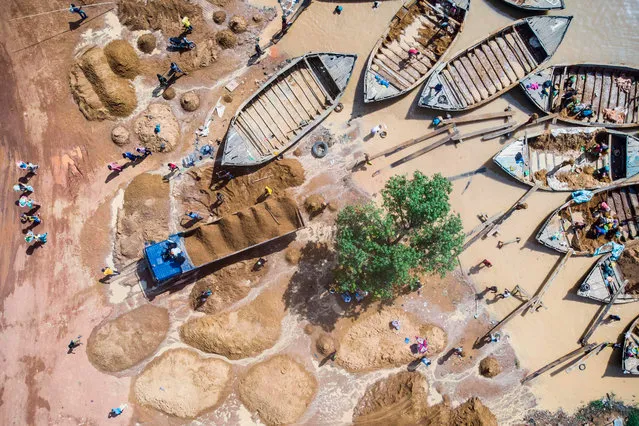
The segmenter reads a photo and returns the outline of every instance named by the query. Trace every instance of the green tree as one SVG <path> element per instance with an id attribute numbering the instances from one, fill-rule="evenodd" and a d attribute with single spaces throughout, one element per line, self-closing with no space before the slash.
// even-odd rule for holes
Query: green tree
<path id="1" fill-rule="evenodd" d="M 338 214 L 336 246 L 338 255 L 338 266 L 336 270 L 336 279 L 341 290 L 354 292 L 359 289 L 369 291 L 372 295 L 383 298 L 393 297 L 399 289 L 408 285 L 413 289 L 416 274 L 428 272 L 443 274 L 454 269 L 456 256 L 461 252 L 464 238 L 460 216 L 450 213 L 449 195 L 453 187 L 447 179 L 438 174 L 430 178 L 419 172 L 415 172 L 411 180 L 403 176 L 393 176 L 386 184 L 382 192 L 383 203 L 381 208 L 372 203 L 346 207 Z"/>

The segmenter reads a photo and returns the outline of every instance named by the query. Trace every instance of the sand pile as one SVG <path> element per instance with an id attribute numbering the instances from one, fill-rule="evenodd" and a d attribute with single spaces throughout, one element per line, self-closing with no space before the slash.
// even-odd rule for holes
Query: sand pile
<path id="1" fill-rule="evenodd" d="M 580 151 L 583 147 L 586 151 L 596 145 L 597 141 L 606 142 L 605 133 L 599 131 L 590 133 L 562 134 L 555 136 L 548 132 L 541 135 L 529 142 L 530 147 L 536 149 L 540 150 L 561 152 L 570 151 Z"/>
<path id="2" fill-rule="evenodd" d="M 230 30 L 237 34 L 242 33 L 246 31 L 248 26 L 246 21 L 244 17 L 240 15 L 235 15 L 237 16 L 233 16 L 229 22 L 228 26 Z"/>
<path id="3" fill-rule="evenodd" d="M 140 61 L 133 47 L 129 43 L 124 40 L 113 40 L 105 46 L 104 53 L 113 72 L 118 75 L 125 78 L 132 79 L 140 73 Z"/>
<path id="4" fill-rule="evenodd" d="M 288 356 L 279 355 L 253 366 L 239 383 L 239 395 L 242 402 L 250 411 L 258 413 L 263 422 L 270 424 L 281 424 L 294 423 L 302 416 L 313 399 L 317 386 L 317 379 L 301 365 Z"/>
<path id="5" fill-rule="evenodd" d="M 218 48 L 214 40 L 212 38 L 199 42 L 195 50 L 189 52 L 182 55 L 182 57 L 186 63 L 185 69 L 187 72 L 193 69 L 195 69 L 209 66 L 217 60 L 218 54 Z"/>
<path id="6" fill-rule="evenodd" d="M 129 368 L 137 364 L 154 353 L 167 334 L 169 326 L 169 317 L 166 309 L 148 305 L 143 305 L 113 320 L 97 326 L 93 330 L 88 340 L 87 347 L 87 354 L 91 363 L 100 370 L 110 372 L 118 372 Z"/>
<path id="7" fill-rule="evenodd" d="M 340 349 L 337 354 L 336 362 L 350 371 L 366 371 L 384 368 L 398 367 L 407 364 L 421 356 L 411 350 L 417 336 L 427 339 L 429 347 L 427 355 L 432 357 L 442 351 L 447 345 L 447 338 L 445 333 L 441 328 L 422 322 L 414 315 L 396 307 L 373 309 L 362 315 L 347 329 L 343 332 L 340 340 Z M 399 320 L 401 330 L 397 331 L 389 325 L 394 320 Z M 403 342 L 406 337 L 411 339 L 410 345 Z"/>
<path id="8" fill-rule="evenodd" d="M 330 334 L 322 332 L 317 339 L 315 345 L 318 352 L 322 355 L 327 356 L 333 354 L 338 348 L 338 343 Z"/>
<path id="9" fill-rule="evenodd" d="M 119 0 L 118 5 L 118 17 L 121 23 L 133 30 L 160 30 L 165 34 L 179 34 L 182 29 L 180 21 L 181 17 L 188 16 L 192 24 L 196 29 L 203 23 L 201 6 L 181 0 L 155 0 L 151 1 L 129 0 Z"/>
<path id="10" fill-rule="evenodd" d="M 297 248 L 295 248 L 291 247 L 286 250 L 285 254 L 285 258 L 288 263 L 292 265 L 296 265 L 299 263 L 301 256 L 301 251 Z"/>
<path id="11" fill-rule="evenodd" d="M 230 30 L 222 30 L 217 33 L 215 37 L 217 42 L 223 49 L 227 49 L 235 47 L 237 44 L 237 36 Z"/>
<path id="12" fill-rule="evenodd" d="M 588 173 L 584 171 L 580 173 L 560 172 L 554 175 L 558 180 L 567 184 L 569 188 L 577 189 L 584 188 L 594 188 L 598 187 L 602 185 L 602 183 L 610 182 L 610 178 L 606 176 L 601 179 L 595 178 L 592 173 Z"/>
<path id="13" fill-rule="evenodd" d="M 278 288 L 264 291 L 250 303 L 235 311 L 214 315 L 209 315 L 189 321 L 180 327 L 180 336 L 184 342 L 200 350 L 221 355 L 233 360 L 257 356 L 265 350 L 272 347 L 277 341 L 280 335 L 281 327 L 281 322 L 285 315 L 286 311 L 282 296 L 285 289 L 281 286 Z"/>
<path id="14" fill-rule="evenodd" d="M 629 280 L 626 286 L 625 291 L 627 293 L 639 294 L 639 249 L 633 248 L 626 248 L 618 262 L 625 280 Z"/>
<path id="15" fill-rule="evenodd" d="M 183 94 L 180 99 L 180 103 L 183 109 L 190 112 L 197 110 L 200 104 L 199 96 L 193 91 L 190 91 Z"/>
<path id="16" fill-rule="evenodd" d="M 176 95 L 176 92 L 174 88 L 172 87 L 168 87 L 163 91 L 162 96 L 164 99 L 169 100 L 174 99 Z"/>
<path id="17" fill-rule="evenodd" d="M 140 259 L 145 242 L 151 240 L 158 241 L 164 240 L 169 234 L 169 212 L 170 208 L 169 193 L 169 185 L 163 182 L 161 175 L 144 173 L 135 177 L 125 190 L 123 207 L 118 214 L 115 248 L 117 264 L 125 264 L 131 260 Z"/>
<path id="18" fill-rule="evenodd" d="M 135 123 L 135 132 L 141 142 L 148 148 L 155 152 L 162 151 L 171 151 L 178 145 L 180 134 L 180 127 L 177 119 L 167 104 L 154 103 L 150 105 L 138 118 Z M 156 133 L 156 126 L 160 124 L 160 131 Z"/>
<path id="19" fill-rule="evenodd" d="M 213 314 L 226 310 L 233 304 L 247 296 L 251 289 L 259 283 L 261 279 L 269 269 L 269 263 L 258 270 L 254 270 L 254 266 L 258 258 L 251 259 L 235 262 L 208 275 L 204 278 L 196 282 L 191 291 L 190 296 L 191 305 L 193 308 L 206 313 Z M 200 295 L 207 290 L 211 290 L 212 294 L 203 305 L 201 302 Z"/>
<path id="20" fill-rule="evenodd" d="M 129 141 L 130 132 L 124 127 L 122 126 L 117 126 L 112 129 L 111 136 L 112 141 L 117 145 L 120 146 L 126 145 Z"/>
<path id="21" fill-rule="evenodd" d="M 155 49 L 157 44 L 157 40 L 154 34 L 148 33 L 140 36 L 137 41 L 137 45 L 138 49 L 144 53 L 151 54 Z"/>
<path id="22" fill-rule="evenodd" d="M 102 49 L 94 47 L 84 52 L 75 62 L 71 69 L 69 77 L 71 91 L 74 99 L 87 120 L 97 120 L 112 119 L 116 117 L 125 117 L 132 113 L 137 105 L 137 101 L 134 88 L 129 81 L 116 75 L 112 70 Z"/>
<path id="23" fill-rule="evenodd" d="M 301 226 L 298 210 L 295 201 L 287 197 L 271 198 L 264 202 L 252 207 L 224 217 L 215 223 L 198 227 L 186 233 L 185 244 L 189 256 L 194 265 L 201 265 L 211 262 L 224 256 L 266 241 L 293 231 Z"/>
<path id="24" fill-rule="evenodd" d="M 190 179 L 184 179 L 179 191 L 179 195 L 182 199 L 184 208 L 193 210 L 202 209 L 202 205 L 211 206 L 216 200 L 216 193 L 220 192 L 224 196 L 225 202 L 214 212 L 221 217 L 256 204 L 265 191 L 265 186 L 269 186 L 274 192 L 275 196 L 284 195 L 287 188 L 299 186 L 304 182 L 304 170 L 300 162 L 295 159 L 286 159 L 273 162 L 251 173 L 236 177 L 230 181 L 219 180 L 216 176 L 212 166 L 191 169 L 186 176 Z"/>
<path id="25" fill-rule="evenodd" d="M 222 10 L 220 10 L 213 13 L 212 16 L 213 21 L 217 24 L 222 24 L 226 19 L 226 12 Z"/>
<path id="26" fill-rule="evenodd" d="M 135 399 L 142 405 L 148 406 L 167 414 L 183 418 L 189 418 L 196 417 L 204 411 L 211 409 L 222 402 L 228 390 L 227 385 L 231 378 L 231 365 L 219 359 L 203 359 L 194 351 L 182 349 L 176 349 L 167 351 L 149 363 L 139 376 L 134 381 L 132 388 Z"/>
<path id="27" fill-rule="evenodd" d="M 450 402 L 445 398 L 444 402 L 429 408 L 425 416 L 421 421 L 422 424 L 437 426 L 447 426 L 451 425 L 460 426 L 498 426 L 496 418 L 488 408 L 484 406 L 479 398 L 473 397 L 468 400 L 454 409 L 450 407 Z"/>
<path id="28" fill-rule="evenodd" d="M 365 423 L 418 424 L 420 419 L 425 416 L 427 407 L 426 402 L 429 387 L 425 377 L 418 372 L 401 372 L 378 381 L 367 388 L 365 393 L 359 401 L 354 410 L 353 419 L 354 423 Z"/>
<path id="29" fill-rule="evenodd" d="M 306 212 L 312 217 L 316 216 L 322 213 L 326 206 L 326 202 L 323 196 L 319 194 L 313 194 L 306 198 L 304 205 Z"/>
<path id="30" fill-rule="evenodd" d="M 490 378 L 494 377 L 501 373 L 502 370 L 500 365 L 496 358 L 490 356 L 485 358 L 480 362 L 479 369 L 481 375 Z"/>

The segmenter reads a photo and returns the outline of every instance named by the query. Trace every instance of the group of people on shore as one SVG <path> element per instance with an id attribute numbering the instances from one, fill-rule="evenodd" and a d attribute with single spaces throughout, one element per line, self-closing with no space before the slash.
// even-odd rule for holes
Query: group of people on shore
<path id="1" fill-rule="evenodd" d="M 20 179 L 21 181 L 14 185 L 13 190 L 21 194 L 17 202 L 18 207 L 30 209 L 29 211 L 21 213 L 19 217 L 22 224 L 30 224 L 25 235 L 25 241 L 29 244 L 44 245 L 47 241 L 47 233 L 37 234 L 33 232 L 32 228 L 42 223 L 42 219 L 37 211 L 40 206 L 37 202 L 32 199 L 31 195 L 34 191 L 33 187 L 27 183 L 31 177 L 37 174 L 37 170 L 39 166 L 30 162 L 18 161 L 16 166 L 27 173 Z"/>
<path id="2" fill-rule="evenodd" d="M 139 163 L 147 157 L 147 156 L 152 155 L 152 151 L 145 147 L 141 146 L 135 148 L 136 154 L 127 151 L 127 152 L 122 153 L 122 157 L 130 162 L 121 166 L 118 162 L 112 162 L 107 165 L 108 170 L 119 174 L 122 170 L 130 165 Z"/>

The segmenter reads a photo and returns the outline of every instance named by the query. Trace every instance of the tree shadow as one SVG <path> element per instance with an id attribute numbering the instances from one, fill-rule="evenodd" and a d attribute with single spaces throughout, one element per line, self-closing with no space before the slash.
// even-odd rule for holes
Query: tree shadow
<path id="1" fill-rule="evenodd" d="M 356 303 L 354 296 L 351 303 L 345 303 L 337 293 L 330 293 L 329 288 L 333 281 L 333 270 L 336 260 L 335 252 L 325 243 L 308 242 L 301 250 L 301 255 L 297 270 L 292 277 L 283 297 L 285 305 L 290 312 L 297 315 L 328 332 L 333 330 L 338 319 L 358 316 L 368 308 L 370 301 Z"/>

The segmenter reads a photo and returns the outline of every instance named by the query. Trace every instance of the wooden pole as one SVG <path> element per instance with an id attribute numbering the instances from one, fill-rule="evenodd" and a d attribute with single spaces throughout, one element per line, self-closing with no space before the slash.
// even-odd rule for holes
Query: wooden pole
<path id="1" fill-rule="evenodd" d="M 501 112 L 497 112 L 489 113 L 474 115 L 465 116 L 453 118 L 443 120 L 441 124 L 458 124 L 491 119 L 506 117 L 510 117 L 514 115 L 514 111 L 505 111 Z"/>
<path id="2" fill-rule="evenodd" d="M 426 140 L 430 138 L 446 132 L 452 129 L 454 125 L 450 125 L 444 126 L 439 128 L 420 137 L 412 139 L 383 151 L 382 151 L 371 156 L 369 156 L 369 160 L 373 160 L 380 157 L 385 156 L 389 156 L 398 152 L 404 149 Z"/>
<path id="3" fill-rule="evenodd" d="M 497 130 L 511 127 L 513 123 L 512 121 L 508 121 L 497 126 L 489 127 L 491 128 L 482 129 L 466 134 L 458 134 L 453 137 L 453 140 L 457 140 L 461 141 L 464 139 L 468 139 L 477 136 L 483 135 L 490 132 Z"/>
<path id="4" fill-rule="evenodd" d="M 628 280 L 624 281 L 611 298 L 610 302 L 603 308 L 596 320 L 589 329 L 587 329 L 584 335 L 579 342 L 583 345 L 586 345 L 589 339 L 601 323 L 619 295 L 623 292 L 628 281 Z"/>
<path id="5" fill-rule="evenodd" d="M 447 143 L 451 141 L 454 135 L 450 135 L 419 150 L 414 153 L 400 159 L 394 162 L 389 165 L 378 170 L 374 172 L 372 176 L 376 176 L 384 170 L 389 168 L 393 168 L 412 160 L 431 151 L 432 150 Z"/>
<path id="6" fill-rule="evenodd" d="M 574 249 L 569 249 L 561 259 L 553 271 L 551 275 L 542 286 L 539 290 L 531 307 L 533 313 L 541 305 L 541 301 L 543 296 L 557 276 L 560 271 L 565 265 L 567 261 L 574 253 Z"/>
<path id="7" fill-rule="evenodd" d="M 595 348 L 598 344 L 594 343 L 586 346 L 580 347 L 566 355 L 565 355 L 534 372 L 525 377 L 521 382 L 523 384 L 532 380 L 549 370 L 562 363 L 572 358 Z"/>

